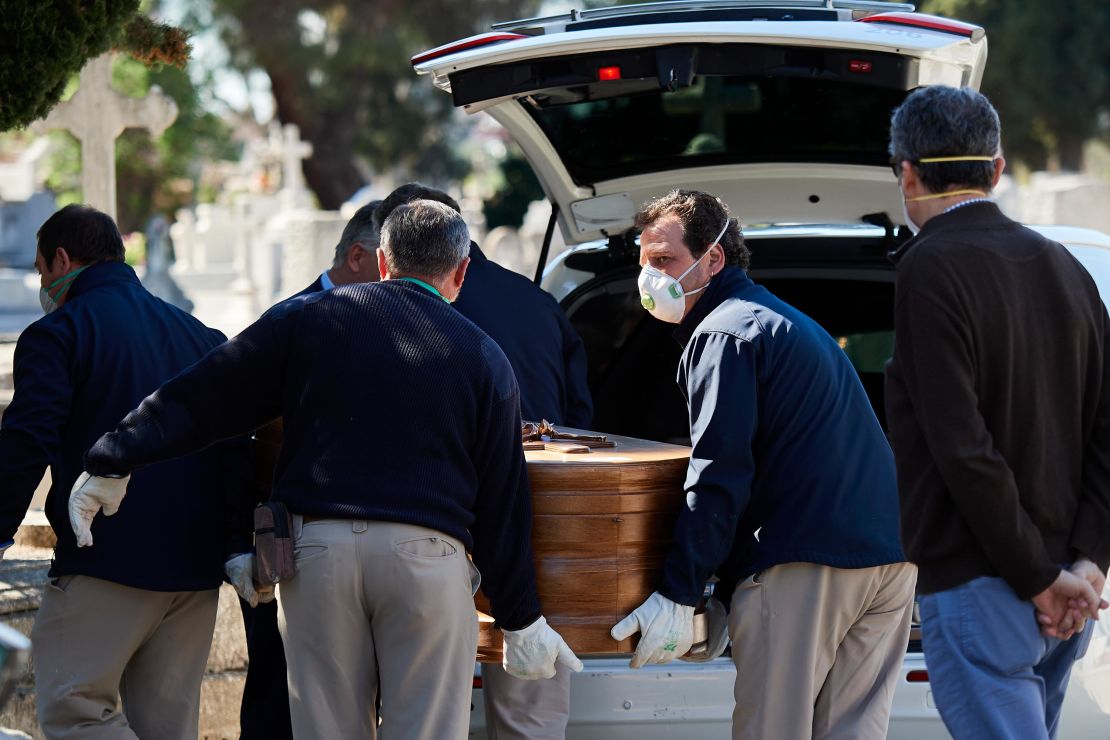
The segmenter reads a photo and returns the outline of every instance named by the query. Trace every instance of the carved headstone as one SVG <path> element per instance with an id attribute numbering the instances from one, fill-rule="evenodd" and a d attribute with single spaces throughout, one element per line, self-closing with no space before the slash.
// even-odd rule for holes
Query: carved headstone
<path id="1" fill-rule="evenodd" d="M 295 124 L 286 124 L 282 126 L 272 123 L 270 129 L 268 139 L 251 147 L 251 157 L 268 173 L 274 165 L 280 166 L 281 184 L 279 194 L 284 208 L 299 208 L 309 206 L 311 199 L 310 194 L 305 186 L 302 161 L 312 156 L 313 149 L 311 144 L 300 139 L 299 127 Z M 269 180 L 268 174 L 265 179 Z"/>
<path id="2" fill-rule="evenodd" d="M 146 231 L 147 269 L 142 281 L 147 290 L 159 298 L 187 312 L 192 312 L 193 304 L 184 294 L 170 274 L 169 269 L 172 259 L 171 254 L 172 248 L 170 240 L 168 221 L 161 216 L 154 216 L 148 225 Z"/>
<path id="3" fill-rule="evenodd" d="M 32 129 L 39 133 L 53 129 L 67 130 L 81 142 L 83 201 L 116 219 L 116 189 L 115 140 L 128 128 L 145 128 L 156 138 L 175 121 L 178 110 L 175 102 L 155 86 L 145 98 L 130 98 L 111 86 L 111 54 L 105 54 L 87 63 L 80 75 L 79 88 L 70 100 L 58 104 L 46 119 L 33 125 Z"/>
<path id="4" fill-rule="evenodd" d="M 282 130 L 282 182 L 281 195 L 285 200 L 285 204 L 290 207 L 302 207 L 309 204 L 309 193 L 305 186 L 302 161 L 312 156 L 313 150 L 311 144 L 300 139 L 299 127 L 294 124 L 286 124 Z"/>

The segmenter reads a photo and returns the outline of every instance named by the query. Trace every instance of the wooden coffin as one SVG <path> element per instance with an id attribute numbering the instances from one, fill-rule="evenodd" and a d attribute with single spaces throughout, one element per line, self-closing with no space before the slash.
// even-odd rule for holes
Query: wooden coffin
<path id="1" fill-rule="evenodd" d="M 608 634 L 612 626 L 642 603 L 656 589 L 658 576 L 672 539 L 674 523 L 683 500 L 683 488 L 690 448 L 613 435 L 607 436 L 616 446 L 574 453 L 553 449 L 525 450 L 532 491 L 533 515 L 533 541 L 538 589 L 545 617 L 578 655 L 632 652 L 634 639 L 617 642 Z M 256 482 L 262 490 L 270 490 L 283 432 L 280 419 L 255 433 L 253 455 Z M 480 590 L 475 600 L 480 622 L 478 659 L 484 662 L 501 662 L 503 638 L 488 615 L 488 605 Z"/>
<path id="2" fill-rule="evenodd" d="M 659 573 L 672 540 L 674 523 L 683 501 L 683 488 L 690 448 L 612 435 L 607 435 L 616 447 L 595 449 L 584 455 L 548 450 L 525 451 L 532 491 L 533 513 L 533 542 L 539 594 L 545 618 L 578 655 L 632 652 L 634 640 L 614 641 L 608 633 L 612 626 L 638 606 L 656 589 Z M 484 662 L 501 662 L 502 638 L 488 617 L 481 613 L 478 658 Z M 475 598 L 479 612 L 486 612 L 484 598 Z"/>

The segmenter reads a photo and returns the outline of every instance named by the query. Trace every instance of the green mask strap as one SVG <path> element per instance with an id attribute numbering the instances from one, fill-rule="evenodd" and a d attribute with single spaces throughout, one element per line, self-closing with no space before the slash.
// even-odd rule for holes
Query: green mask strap
<path id="1" fill-rule="evenodd" d="M 86 265 L 71 271 L 53 282 L 46 290 L 48 296 L 58 285 L 63 286 L 54 294 L 50 296 L 55 302 L 70 288 L 73 282 L 80 273 L 89 267 Z"/>
<path id="2" fill-rule="evenodd" d="M 422 287 L 438 297 L 446 303 L 450 303 L 435 287 L 424 281 L 413 277 L 402 277 L 398 279 L 413 283 Z"/>

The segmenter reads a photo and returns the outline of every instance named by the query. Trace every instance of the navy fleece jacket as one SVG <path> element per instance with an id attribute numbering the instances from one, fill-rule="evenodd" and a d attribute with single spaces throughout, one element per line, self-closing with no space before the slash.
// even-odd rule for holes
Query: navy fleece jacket
<path id="1" fill-rule="evenodd" d="M 453 306 L 495 340 L 510 361 L 520 388 L 523 419 L 531 421 L 546 419 L 554 424 L 589 429 L 593 415 L 593 404 L 587 384 L 587 360 L 584 345 L 557 301 L 530 280 L 489 260 L 477 245 L 472 242 L 470 250 L 471 262 L 460 294 Z"/>
<path id="2" fill-rule="evenodd" d="M 222 342 L 224 336 L 143 289 L 132 268 L 121 262 L 101 262 L 91 265 L 74 280 L 63 306 L 29 326 L 18 339 L 14 364 L 15 395 L 0 424 L 0 539 L 12 538 L 48 465 L 53 478 L 45 510 L 58 539 L 50 576 L 85 575 L 137 588 L 162 591 L 202 590 L 219 587 L 227 554 L 250 550 L 252 494 L 248 452 L 245 440 L 238 440 L 139 471 L 131 478 L 125 503 L 114 517 L 97 516 L 92 528 L 95 545 L 77 549 L 67 512 L 70 490 L 83 468 L 83 453 L 152 391 Z"/>
<path id="3" fill-rule="evenodd" d="M 787 562 L 808 562 L 842 568 L 871 567 L 905 560 L 899 542 L 899 503 L 892 452 L 855 371 L 837 342 L 810 318 L 753 283 L 741 267 L 725 267 L 674 333 L 684 348 L 677 379 L 689 406 L 693 449 L 686 482 L 686 502 L 675 529 L 675 543 L 665 565 L 662 594 L 679 603 L 696 605 L 708 577 L 716 571 L 722 582 L 717 594 L 727 604 L 737 582 L 756 572 Z"/>

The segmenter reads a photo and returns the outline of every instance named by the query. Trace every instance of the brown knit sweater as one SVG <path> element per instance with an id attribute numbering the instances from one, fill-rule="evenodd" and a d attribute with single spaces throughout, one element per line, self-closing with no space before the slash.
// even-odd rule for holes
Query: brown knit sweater
<path id="1" fill-rule="evenodd" d="M 1023 600 L 1038 594 L 1052 582 L 1061 566 L 1084 554 L 1105 570 L 1110 566 L 1110 366 L 1106 352 L 1110 321 L 1091 276 L 1065 249 L 1002 215 L 992 202 L 967 205 L 929 220 L 918 236 L 897 252 L 896 347 L 887 371 L 886 398 L 889 431 L 898 469 L 902 539 L 907 557 L 919 566 L 919 589 L 923 594 L 948 589 L 982 575 L 1002 576 Z"/>

